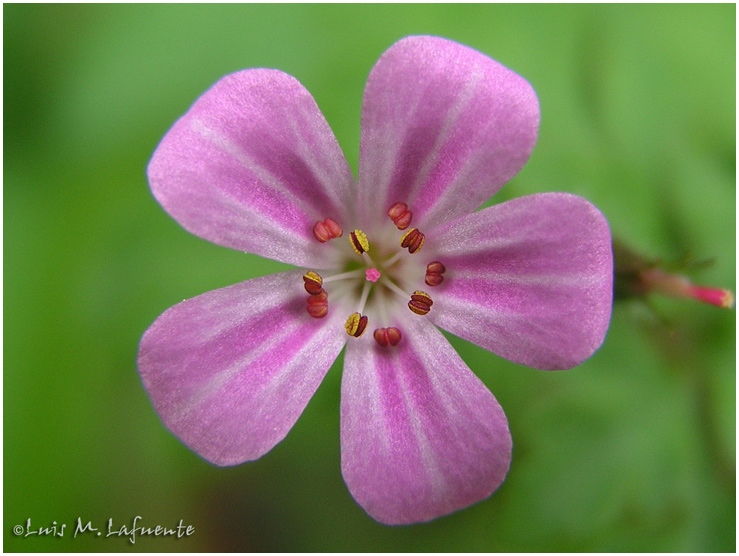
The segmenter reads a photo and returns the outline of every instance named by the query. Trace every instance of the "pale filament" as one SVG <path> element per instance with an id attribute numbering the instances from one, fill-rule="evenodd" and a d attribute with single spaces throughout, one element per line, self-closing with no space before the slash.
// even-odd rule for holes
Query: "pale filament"
<path id="1" fill-rule="evenodd" d="M 411 298 L 409 294 L 405 292 L 390 280 L 383 275 L 379 282 L 398 295 L 405 299 Z"/>
<path id="2" fill-rule="evenodd" d="M 383 263 L 383 266 L 385 269 L 389 268 L 393 265 L 400 259 L 404 252 L 402 251 L 398 251 L 395 255 Z"/>
<path id="3" fill-rule="evenodd" d="M 374 266 L 374 262 L 367 252 L 366 251 L 362 253 L 362 257 L 364 258 L 365 262 L 368 266 L 368 267 L 372 267 Z"/>
<path id="4" fill-rule="evenodd" d="M 360 269 L 356 270 L 343 273 L 328 277 L 323 279 L 323 283 L 326 283 L 334 281 L 341 280 L 358 277 L 364 273 L 364 269 Z"/>
<path id="5" fill-rule="evenodd" d="M 361 314 L 364 309 L 372 284 L 371 282 L 365 280 L 363 287 L 358 310 L 357 308 L 357 312 Z"/>

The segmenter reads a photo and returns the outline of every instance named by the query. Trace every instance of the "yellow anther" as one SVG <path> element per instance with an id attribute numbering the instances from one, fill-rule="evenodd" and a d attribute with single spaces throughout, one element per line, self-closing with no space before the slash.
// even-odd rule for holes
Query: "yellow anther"
<path id="1" fill-rule="evenodd" d="M 359 338 L 363 333 L 366 328 L 368 321 L 368 317 L 364 316 L 357 312 L 350 314 L 345 324 L 345 329 L 348 335 Z"/>
<path id="2" fill-rule="evenodd" d="M 411 234 L 415 234 L 419 231 L 415 228 L 412 228 L 403 234 L 400 241 L 400 244 L 402 247 L 406 247 L 409 241 L 409 236 L 411 236 Z M 405 243 L 406 245 L 403 244 Z"/>
<path id="3" fill-rule="evenodd" d="M 422 316 L 427 314 L 430 310 L 433 302 L 429 294 L 420 290 L 416 290 L 411 296 L 411 300 L 408 303 L 409 309 L 414 313 Z"/>
<path id="4" fill-rule="evenodd" d="M 351 232 L 349 236 L 350 242 L 352 246 L 356 253 L 360 255 L 365 252 L 369 252 L 369 243 L 366 235 L 362 230 L 356 229 Z"/>
<path id="5" fill-rule="evenodd" d="M 317 273 L 313 271 L 310 271 L 303 276 L 305 290 L 312 295 L 317 295 L 321 293 L 323 280 L 321 276 Z"/>
<path id="6" fill-rule="evenodd" d="M 412 254 L 420 250 L 425 241 L 425 235 L 416 228 L 412 228 L 401 237 L 400 244 L 402 248 L 408 248 L 409 252 Z"/>

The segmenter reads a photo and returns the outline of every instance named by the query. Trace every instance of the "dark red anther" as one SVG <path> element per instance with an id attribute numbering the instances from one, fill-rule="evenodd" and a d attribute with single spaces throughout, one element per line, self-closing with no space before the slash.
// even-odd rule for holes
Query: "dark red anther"
<path id="1" fill-rule="evenodd" d="M 408 248 L 409 252 L 412 254 L 420 250 L 424 243 L 425 239 L 425 235 L 416 228 L 412 228 L 402 236 L 400 244 L 402 248 Z"/>
<path id="2" fill-rule="evenodd" d="M 355 252 L 360 255 L 365 252 L 369 251 L 369 244 L 367 236 L 362 230 L 356 229 L 350 233 L 350 237 L 349 235 L 350 242 Z"/>
<path id="3" fill-rule="evenodd" d="M 436 286 L 440 285 L 443 281 L 443 275 L 446 270 L 445 266 L 439 261 L 435 261 L 428 264 L 427 266 L 425 278 L 425 283 L 430 286 Z"/>
<path id="4" fill-rule="evenodd" d="M 349 316 L 345 324 L 345 331 L 351 336 L 358 338 L 364 333 L 368 323 L 368 317 L 364 316 L 357 312 L 355 312 Z"/>
<path id="5" fill-rule="evenodd" d="M 360 337 L 364 332 L 367 326 L 368 322 L 368 317 L 363 315 L 360 319 L 357 330 L 355 334 L 354 333 L 355 337 Z"/>
<path id="6" fill-rule="evenodd" d="M 323 281 L 320 275 L 313 271 L 310 271 L 303 276 L 305 290 L 310 294 L 315 296 L 319 294 L 323 291 L 322 286 Z"/>
<path id="7" fill-rule="evenodd" d="M 335 221 L 327 217 L 323 222 L 318 221 L 314 226 L 313 231 L 313 235 L 319 242 L 323 243 L 335 238 L 341 237 L 343 235 L 343 231 L 340 225 Z"/>
<path id="8" fill-rule="evenodd" d="M 322 289 L 320 293 L 310 295 L 307 300 L 307 311 L 310 316 L 314 318 L 324 318 L 328 312 L 328 308 L 327 293 Z"/>
<path id="9" fill-rule="evenodd" d="M 404 230 L 409 226 L 412 220 L 412 212 L 406 209 L 408 208 L 406 204 L 401 202 L 397 202 L 388 209 L 387 214 L 391 219 L 399 230 Z"/>
<path id="10" fill-rule="evenodd" d="M 388 328 L 380 328 L 375 330 L 373 335 L 376 342 L 382 347 L 395 346 L 400 342 L 402 335 L 399 329 L 395 327 L 390 327 Z"/>
<path id="11" fill-rule="evenodd" d="M 417 290 L 411 295 L 411 299 L 408 303 L 409 309 L 416 314 L 423 316 L 429 312 L 433 303 L 431 297 L 425 292 Z"/>
<path id="12" fill-rule="evenodd" d="M 399 329 L 395 327 L 390 327 L 386 329 L 387 332 L 388 341 L 392 347 L 398 345 L 402 338 L 402 335 Z"/>

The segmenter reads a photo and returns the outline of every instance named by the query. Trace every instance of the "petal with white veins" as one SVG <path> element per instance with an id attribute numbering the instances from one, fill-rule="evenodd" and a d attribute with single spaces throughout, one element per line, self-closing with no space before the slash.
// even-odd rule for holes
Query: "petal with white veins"
<path id="1" fill-rule="evenodd" d="M 343 476 L 354 499 L 377 521 L 393 525 L 427 521 L 465 507 L 487 497 L 501 484 L 509 468 L 512 444 L 506 417 L 491 392 L 471 371 L 440 332 L 428 320 L 408 315 L 400 344 L 383 348 L 373 341 L 349 341 L 345 358 L 341 402 L 341 443 Z"/>
<path id="2" fill-rule="evenodd" d="M 606 219 L 592 204 L 577 196 L 564 193 L 544 193 L 519 198 L 488 208 L 452 222 L 427 234 L 427 241 L 437 247 L 435 255 L 447 266 L 443 284 L 433 290 L 434 308 L 428 317 L 440 327 L 514 362 L 546 370 L 572 368 L 591 356 L 603 341 L 610 321 L 613 292 L 613 261 L 611 237 Z"/>
<path id="3" fill-rule="evenodd" d="M 475 210 L 518 172 L 528 160 L 538 135 L 539 109 L 536 94 L 526 80 L 480 52 L 446 39 L 424 36 L 412 36 L 400 40 L 383 54 L 371 72 L 364 92 L 359 167 L 360 203 L 364 219 L 369 222 L 385 217 L 385 211 L 396 202 L 406 202 L 413 214 L 413 224 L 425 230 Z"/>
<path id="4" fill-rule="evenodd" d="M 356 188 L 352 173 L 331 130 L 310 93 L 294 78 L 278 70 L 254 69 L 234 73 L 223 78 L 197 100 L 185 115 L 176 122 L 159 144 L 148 167 L 148 176 L 153 194 L 171 216 L 189 231 L 215 243 L 295 265 L 316 268 L 330 266 L 325 248 L 313 238 L 312 229 L 316 221 L 331 218 L 346 228 L 355 205 Z"/>
<path id="5" fill-rule="evenodd" d="M 310 318 L 305 309 L 307 295 L 303 290 L 300 270 L 262 277 L 203 294 L 175 305 L 163 313 L 144 334 L 139 346 L 138 367 L 142 380 L 156 410 L 167 427 L 189 447 L 207 460 L 219 465 L 232 465 L 259 458 L 284 438 L 304 409 L 346 341 L 343 325 L 345 317 L 341 311 L 330 311 L 325 319 Z"/>

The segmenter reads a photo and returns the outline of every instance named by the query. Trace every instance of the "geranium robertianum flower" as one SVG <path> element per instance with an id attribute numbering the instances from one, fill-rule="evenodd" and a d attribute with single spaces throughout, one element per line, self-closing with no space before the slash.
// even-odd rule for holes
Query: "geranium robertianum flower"
<path id="1" fill-rule="evenodd" d="M 612 254 L 609 227 L 599 211 L 582 198 L 561 192 L 532 195 L 473 212 L 524 166 L 536 141 L 539 119 L 537 96 L 524 79 L 476 50 L 436 37 L 407 37 L 386 51 L 370 73 L 363 98 L 359 168 L 356 182 L 332 132 L 311 95 L 295 78 L 276 70 L 250 69 L 224 77 L 200 98 L 164 137 L 147 167 L 154 197 L 186 230 L 215 243 L 295 265 L 300 269 L 258 278 L 188 299 L 164 312 L 142 336 L 138 358 L 139 371 L 155 408 L 167 427 L 195 452 L 217 465 L 233 465 L 261 457 L 286 436 L 344 346 L 346 350 L 341 389 L 341 463 L 344 479 L 356 501 L 375 519 L 388 525 L 426 521 L 486 498 L 501 484 L 509 467 L 512 445 L 506 417 L 493 395 L 459 357 L 437 326 L 517 363 L 543 369 L 566 369 L 581 363 L 601 345 L 609 323 L 612 297 Z"/>

